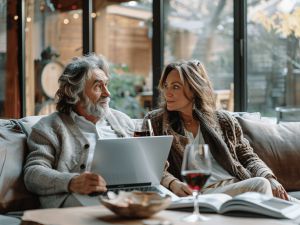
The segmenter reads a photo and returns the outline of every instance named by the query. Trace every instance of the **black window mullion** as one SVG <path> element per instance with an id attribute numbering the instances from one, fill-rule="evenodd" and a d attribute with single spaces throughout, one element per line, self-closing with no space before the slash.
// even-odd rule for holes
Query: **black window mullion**
<path id="1" fill-rule="evenodd" d="M 247 36 L 247 0 L 234 0 L 234 111 L 247 111 L 247 101 L 248 103 L 247 94 Z"/>
<path id="2" fill-rule="evenodd" d="M 158 103 L 159 92 L 157 87 L 158 87 L 160 77 L 162 72 L 164 59 L 164 34 L 163 30 L 164 26 L 164 12 L 163 7 L 164 1 L 162 0 L 153 0 L 153 24 L 152 51 L 152 55 L 153 77 L 152 87 L 153 93 L 153 99 L 152 97 L 153 108 L 156 108 Z"/>
<path id="3" fill-rule="evenodd" d="M 82 0 L 82 24 L 82 38 L 83 54 L 87 54 L 92 52 L 94 51 L 93 38 L 93 20 L 91 16 L 91 15 L 93 8 L 93 0 Z"/>
<path id="4" fill-rule="evenodd" d="M 17 58 L 18 63 L 19 79 L 20 94 L 21 108 L 20 106 L 21 113 L 21 117 L 27 116 L 26 115 L 26 93 L 25 72 L 25 0 L 18 0 L 17 4 L 18 24 L 18 33 L 18 60 Z"/>

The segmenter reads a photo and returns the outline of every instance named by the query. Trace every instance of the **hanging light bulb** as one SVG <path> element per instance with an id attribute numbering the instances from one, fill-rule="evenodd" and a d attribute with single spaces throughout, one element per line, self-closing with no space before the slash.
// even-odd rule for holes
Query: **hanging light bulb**
<path id="1" fill-rule="evenodd" d="M 73 16 L 74 19 L 78 19 L 79 18 L 79 14 L 78 13 L 74 13 Z"/>
<path id="2" fill-rule="evenodd" d="M 128 5 L 134 7 L 135 5 L 136 7 L 138 3 L 137 2 L 137 1 L 130 1 L 129 0 Z"/>
<path id="3" fill-rule="evenodd" d="M 67 18 L 63 20 L 63 23 L 67 25 L 68 23 L 69 25 L 70 20 L 69 22 L 69 18 L 68 20 Z"/>
<path id="4" fill-rule="evenodd" d="M 91 14 L 91 18 L 96 18 L 97 14 L 94 12 L 92 13 Z"/>
<path id="5" fill-rule="evenodd" d="M 40 5 L 40 11 L 42 11 L 42 13 L 45 9 L 45 5 L 46 4 L 42 3 Z"/>
<path id="6" fill-rule="evenodd" d="M 31 17 L 27 17 L 26 20 L 28 23 L 31 22 L 32 18 Z"/>

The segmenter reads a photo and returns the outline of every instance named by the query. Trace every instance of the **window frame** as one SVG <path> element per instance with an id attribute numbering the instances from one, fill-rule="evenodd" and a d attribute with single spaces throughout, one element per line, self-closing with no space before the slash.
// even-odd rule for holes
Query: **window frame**
<path id="1" fill-rule="evenodd" d="M 233 36 L 234 47 L 234 111 L 247 111 L 247 22 L 247 4 L 246 0 L 234 0 L 234 38 Z M 164 5 L 167 1 L 159 0 L 153 0 L 153 21 L 152 25 L 153 27 L 152 48 L 153 92 L 153 106 L 156 107 L 159 95 L 157 87 L 163 69 L 164 61 L 164 12 Z M 26 98 L 25 93 L 26 93 L 25 70 L 25 0 L 18 0 L 18 15 L 20 19 L 19 22 L 20 29 L 18 33 L 19 47 L 20 51 L 18 57 L 20 83 L 21 103 L 21 117 L 26 116 Z M 93 21 L 90 15 L 93 8 L 93 0 L 82 0 L 83 20 L 82 26 L 83 34 L 83 55 L 94 51 L 93 34 L 94 32 Z"/>

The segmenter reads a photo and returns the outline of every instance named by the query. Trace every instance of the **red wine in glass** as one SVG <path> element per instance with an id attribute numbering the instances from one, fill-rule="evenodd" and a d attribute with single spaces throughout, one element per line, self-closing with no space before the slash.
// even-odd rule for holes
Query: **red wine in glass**
<path id="1" fill-rule="evenodd" d="M 134 135 L 132 136 L 136 137 L 149 136 L 150 136 L 150 131 L 146 130 L 144 131 L 134 131 Z"/>
<path id="2" fill-rule="evenodd" d="M 151 136 L 153 136 L 153 131 L 150 119 L 133 119 L 134 127 L 133 131 L 132 129 L 133 135 L 134 137 Z"/>
<path id="3" fill-rule="evenodd" d="M 185 182 L 192 190 L 196 191 L 200 191 L 203 187 L 210 176 L 210 173 L 204 173 L 200 171 L 182 171 L 182 177 Z"/>
<path id="4" fill-rule="evenodd" d="M 194 210 L 193 214 L 186 217 L 183 220 L 187 222 L 191 222 L 206 221 L 210 218 L 203 216 L 199 213 L 198 201 L 198 197 L 203 187 L 207 181 L 210 176 L 211 172 L 211 163 L 209 151 L 209 146 L 206 144 L 188 144 L 185 148 L 184 154 L 183 156 L 181 174 L 184 181 L 192 190 L 194 198 Z"/>

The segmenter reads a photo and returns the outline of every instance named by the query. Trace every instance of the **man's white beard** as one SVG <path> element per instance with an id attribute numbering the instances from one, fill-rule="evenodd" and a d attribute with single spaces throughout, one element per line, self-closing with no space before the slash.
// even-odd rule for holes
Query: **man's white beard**
<path id="1" fill-rule="evenodd" d="M 108 97 L 103 97 L 99 99 L 96 103 L 93 103 L 87 96 L 83 96 L 82 101 L 83 99 L 83 107 L 84 107 L 87 114 L 94 116 L 98 118 L 100 118 L 104 117 L 107 112 L 108 108 L 109 108 L 109 104 L 110 98 Z M 107 103 L 104 103 L 105 102 Z"/>

